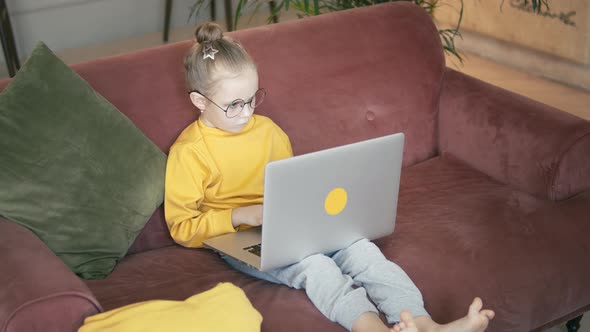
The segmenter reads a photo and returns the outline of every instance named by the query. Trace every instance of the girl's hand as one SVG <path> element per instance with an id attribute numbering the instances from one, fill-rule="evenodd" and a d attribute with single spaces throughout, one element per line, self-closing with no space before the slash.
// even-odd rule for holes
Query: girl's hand
<path id="1" fill-rule="evenodd" d="M 232 225 L 237 228 L 239 225 L 244 224 L 252 226 L 260 226 L 262 223 L 262 209 L 263 205 L 259 204 L 260 205 L 253 205 L 244 207 L 236 208 L 232 210 Z"/>

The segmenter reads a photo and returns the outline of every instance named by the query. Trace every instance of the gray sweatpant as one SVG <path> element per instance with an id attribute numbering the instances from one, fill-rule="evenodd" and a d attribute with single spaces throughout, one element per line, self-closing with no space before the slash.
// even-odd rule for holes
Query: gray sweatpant
<path id="1" fill-rule="evenodd" d="M 421 293 L 403 270 L 397 265 L 386 259 L 376 245 L 364 238 L 356 242 L 349 247 L 328 255 L 319 254 L 310 256 L 295 264 L 285 267 L 265 272 L 259 271 L 239 261 L 227 256 L 221 256 L 228 264 L 236 269 L 254 277 L 298 289 L 305 289 L 308 296 L 317 308 L 329 319 L 340 324 L 350 331 L 355 320 L 362 314 L 366 312 L 379 312 L 373 303 L 367 298 L 367 293 L 370 298 L 385 315 L 389 323 L 394 323 L 400 320 L 400 312 L 407 309 L 414 317 L 428 315 L 424 307 Z M 360 286 L 355 289 L 353 285 Z"/>

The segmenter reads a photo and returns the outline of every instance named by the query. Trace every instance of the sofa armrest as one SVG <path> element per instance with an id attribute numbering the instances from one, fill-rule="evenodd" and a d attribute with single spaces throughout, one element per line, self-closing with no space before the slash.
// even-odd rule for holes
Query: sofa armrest
<path id="1" fill-rule="evenodd" d="M 0 216 L 0 264 L 1 268 L 0 281 L 0 332 L 27 331 L 76 331 L 83 323 L 84 318 L 101 311 L 100 305 L 96 299 L 84 283 L 66 267 L 64 263 L 36 236 L 29 230 Z"/>
<path id="2" fill-rule="evenodd" d="M 477 169 L 487 174 L 496 180 L 534 195 L 555 200 L 565 199 L 590 188 L 590 122 L 546 105 L 486 83 L 448 68 L 445 73 L 441 94 L 439 109 L 439 152 L 452 154 Z"/>

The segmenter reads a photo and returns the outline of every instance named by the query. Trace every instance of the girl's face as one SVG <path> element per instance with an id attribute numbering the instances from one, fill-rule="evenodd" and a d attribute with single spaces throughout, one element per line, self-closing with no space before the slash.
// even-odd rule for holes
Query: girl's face
<path id="1" fill-rule="evenodd" d="M 234 102 L 238 100 L 248 101 L 254 96 L 258 89 L 258 76 L 256 70 L 252 69 L 247 69 L 236 75 L 226 75 L 225 78 L 219 80 L 216 91 L 205 98 L 197 93 L 191 93 L 191 99 L 195 105 L 202 110 L 200 117 L 201 120 L 206 126 L 219 129 L 227 132 L 236 133 L 241 131 L 243 127 L 247 124 L 252 116 L 254 111 L 249 104 L 245 104 L 241 112 L 234 117 L 228 117 L 224 111 Z"/>

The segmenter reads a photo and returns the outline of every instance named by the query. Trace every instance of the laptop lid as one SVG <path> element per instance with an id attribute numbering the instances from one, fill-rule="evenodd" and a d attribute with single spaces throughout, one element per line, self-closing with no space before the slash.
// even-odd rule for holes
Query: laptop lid
<path id="1" fill-rule="evenodd" d="M 261 260 L 260 270 L 264 271 L 297 262 L 310 255 L 318 253 L 329 253 L 346 247 L 362 238 L 374 239 L 391 234 L 394 230 L 403 152 L 404 137 L 402 133 L 391 135 L 307 154 L 269 163 L 266 167 L 264 195 Z"/>

